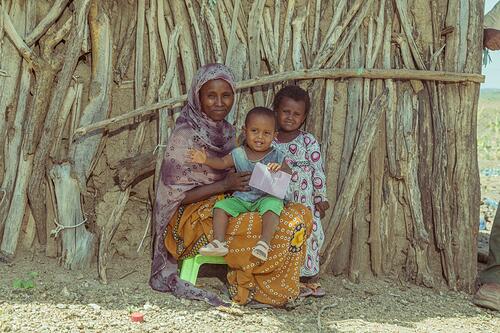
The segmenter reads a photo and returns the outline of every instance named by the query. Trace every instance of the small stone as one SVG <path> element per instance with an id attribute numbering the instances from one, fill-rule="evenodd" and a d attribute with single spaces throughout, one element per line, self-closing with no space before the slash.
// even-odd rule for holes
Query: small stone
<path id="1" fill-rule="evenodd" d="M 148 311 L 153 309 L 153 307 L 149 302 L 149 301 L 145 303 L 143 307 L 145 311 Z"/>
<path id="2" fill-rule="evenodd" d="M 94 303 L 91 303 L 87 305 L 95 311 L 99 311 L 101 310 L 101 306 L 99 305 Z"/>
<path id="3" fill-rule="evenodd" d="M 56 303 L 56 308 L 61 309 L 66 309 L 67 307 L 67 305 L 66 304 L 58 303 L 57 305 Z"/>

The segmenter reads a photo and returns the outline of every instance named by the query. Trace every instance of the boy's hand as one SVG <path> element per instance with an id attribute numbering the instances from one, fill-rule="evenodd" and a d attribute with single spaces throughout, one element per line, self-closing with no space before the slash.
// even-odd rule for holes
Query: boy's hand
<path id="1" fill-rule="evenodd" d="M 207 155 L 205 151 L 205 149 L 200 150 L 194 149 L 188 149 L 188 158 L 190 162 L 204 164 L 207 160 Z"/>
<path id="2" fill-rule="evenodd" d="M 320 214 L 320 218 L 324 218 L 325 214 L 325 213 L 330 207 L 328 202 L 326 201 L 322 201 L 315 204 L 316 211 L 317 210 Z"/>
<path id="3" fill-rule="evenodd" d="M 281 164 L 277 163 L 268 163 L 267 166 L 268 170 L 270 170 L 272 172 L 276 172 L 280 170 L 281 168 Z"/>

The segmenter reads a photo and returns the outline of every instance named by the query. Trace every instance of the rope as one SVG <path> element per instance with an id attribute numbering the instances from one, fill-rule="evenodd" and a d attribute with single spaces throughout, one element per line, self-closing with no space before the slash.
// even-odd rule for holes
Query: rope
<path id="1" fill-rule="evenodd" d="M 490 57 L 489 50 L 485 48 L 483 51 L 483 66 L 485 67 L 490 63 L 492 62 L 491 55 Z"/>
<path id="2" fill-rule="evenodd" d="M 62 230 L 67 229 L 77 228 L 77 227 L 81 226 L 87 222 L 87 219 L 85 219 L 80 223 L 76 225 L 70 226 L 64 226 L 58 223 L 57 220 L 54 219 L 54 223 L 58 226 L 56 228 L 51 231 L 50 236 L 54 238 L 57 238 L 58 235 Z"/>

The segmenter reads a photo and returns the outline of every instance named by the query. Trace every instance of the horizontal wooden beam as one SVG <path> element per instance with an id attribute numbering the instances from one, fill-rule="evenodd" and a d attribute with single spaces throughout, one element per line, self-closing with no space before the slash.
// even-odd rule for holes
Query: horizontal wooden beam
<path id="1" fill-rule="evenodd" d="M 332 80 L 354 78 L 378 79 L 411 80 L 436 81 L 450 83 L 470 82 L 475 83 L 483 83 L 485 77 L 480 74 L 459 73 L 453 72 L 398 69 L 371 69 L 360 68 L 356 69 L 309 69 L 279 73 L 262 77 L 258 77 L 240 82 L 236 84 L 236 88 L 239 90 L 276 83 L 281 81 L 315 79 L 328 79 Z M 158 110 L 162 108 L 170 109 L 182 106 L 187 99 L 187 95 L 176 97 L 138 108 L 127 113 L 86 126 L 78 128 L 74 133 L 73 140 L 74 140 L 90 132 L 106 128 L 112 125 L 131 118 L 140 117 L 147 117 L 152 115 Z"/>

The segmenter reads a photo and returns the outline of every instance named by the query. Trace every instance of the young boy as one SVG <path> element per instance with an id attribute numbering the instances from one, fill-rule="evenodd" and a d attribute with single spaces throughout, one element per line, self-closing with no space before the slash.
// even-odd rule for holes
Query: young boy
<path id="1" fill-rule="evenodd" d="M 276 172 L 281 169 L 290 170 L 284 162 L 284 154 L 270 146 L 277 135 L 277 122 L 275 112 L 265 107 L 255 107 L 247 113 L 243 129 L 245 136 L 244 145 L 236 148 L 229 154 L 221 158 L 208 158 L 205 152 L 193 149 L 189 151 L 189 157 L 192 162 L 204 164 L 212 168 L 220 170 L 235 167 L 237 172 L 252 172 L 257 162 L 265 164 L 271 172 Z M 249 212 L 259 212 L 262 217 L 262 236 L 253 249 L 252 254 L 263 261 L 267 260 L 271 241 L 279 221 L 279 217 L 283 207 L 284 201 L 252 187 L 248 192 L 234 192 L 232 197 L 219 201 L 215 204 L 213 214 L 213 227 L 214 237 L 213 241 L 203 247 L 198 252 L 203 255 L 214 256 L 224 256 L 229 252 L 224 238 L 229 217 L 235 217 L 242 213 Z"/>

